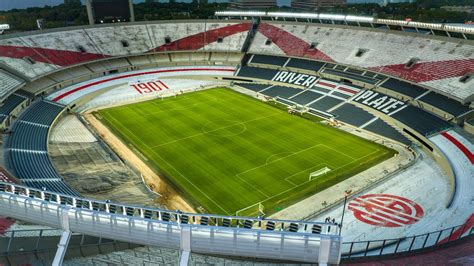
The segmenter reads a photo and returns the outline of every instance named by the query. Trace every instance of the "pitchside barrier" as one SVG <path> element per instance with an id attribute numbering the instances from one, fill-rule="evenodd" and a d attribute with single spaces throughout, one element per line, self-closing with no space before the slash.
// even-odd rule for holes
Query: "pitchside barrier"
<path id="1" fill-rule="evenodd" d="M 400 238 L 371 240 L 366 241 L 346 242 L 342 244 L 342 258 L 348 261 L 351 259 L 363 259 L 368 257 L 391 256 L 399 254 L 407 254 L 422 251 L 470 237 L 474 236 L 474 228 L 472 223 L 474 220 L 474 215 L 470 215 L 472 216 L 463 224 L 436 231 L 413 236 L 404 236 Z"/>
<path id="2" fill-rule="evenodd" d="M 324 264 L 338 264 L 341 256 L 341 241 L 338 224 L 328 223 L 267 219 L 261 218 L 188 213 L 120 204 L 74 197 L 4 182 L 0 182 L 0 215 L 28 222 L 62 229 L 66 232 L 78 233 L 137 244 L 180 249 L 184 252 L 194 252 L 213 255 L 242 257 Z M 66 244 L 59 247 L 63 250 L 67 248 Z"/>

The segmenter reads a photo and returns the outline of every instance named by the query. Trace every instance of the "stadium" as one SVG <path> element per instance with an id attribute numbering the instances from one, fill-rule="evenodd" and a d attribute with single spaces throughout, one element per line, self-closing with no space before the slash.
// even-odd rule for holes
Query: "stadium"
<path id="1" fill-rule="evenodd" d="M 474 28 L 346 15 L 233 11 L 215 13 L 215 19 L 132 22 L 60 28 L 0 36 L 0 115 L 3 129 L 0 194 L 2 264 L 106 265 L 205 264 L 334 264 L 383 259 L 433 250 L 472 239 L 474 214 Z M 470 257 L 457 258 L 457 263 L 472 264 L 472 251 Z"/>

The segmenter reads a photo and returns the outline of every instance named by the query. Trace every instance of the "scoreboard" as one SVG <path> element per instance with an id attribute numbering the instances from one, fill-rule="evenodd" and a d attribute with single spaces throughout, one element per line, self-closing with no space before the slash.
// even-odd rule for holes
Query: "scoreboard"
<path id="1" fill-rule="evenodd" d="M 134 21 L 133 6 L 131 0 L 88 0 L 86 3 L 90 24 L 112 23 L 119 22 L 125 22 Z"/>

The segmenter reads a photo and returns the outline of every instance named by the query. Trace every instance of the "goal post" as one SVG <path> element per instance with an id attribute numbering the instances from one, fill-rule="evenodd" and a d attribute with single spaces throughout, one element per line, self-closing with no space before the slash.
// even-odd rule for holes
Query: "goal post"
<path id="1" fill-rule="evenodd" d="M 244 208 L 237 211 L 235 215 L 237 216 L 254 217 L 264 216 L 265 214 L 264 210 L 264 206 L 261 201 L 257 203 Z"/>
<path id="2" fill-rule="evenodd" d="M 310 173 L 309 177 L 309 181 L 310 181 L 317 177 L 325 174 L 331 171 L 332 170 L 328 167 L 324 167 L 316 171 Z"/>

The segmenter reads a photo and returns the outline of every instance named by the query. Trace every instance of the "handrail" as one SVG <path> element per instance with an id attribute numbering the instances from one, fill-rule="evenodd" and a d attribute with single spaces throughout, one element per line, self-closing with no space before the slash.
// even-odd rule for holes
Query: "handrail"
<path id="1" fill-rule="evenodd" d="M 141 219 L 156 220 L 169 223 L 182 224 L 194 224 L 204 226 L 218 226 L 248 229 L 271 231 L 285 231 L 302 234 L 315 234 L 338 235 L 339 227 L 338 223 L 329 223 L 305 221 L 270 219 L 260 217 L 230 216 L 214 214 L 203 214 L 182 212 L 178 210 L 174 211 L 164 209 L 123 204 L 84 198 L 32 188 L 10 183 L 0 182 L 0 192 L 14 194 L 31 198 L 43 200 L 48 202 L 79 209 L 84 209 L 100 213 L 104 212 L 126 217 L 134 217 Z M 297 228 L 296 232 L 294 228 Z"/>
<path id="2" fill-rule="evenodd" d="M 240 255 L 254 258 L 311 263 L 325 263 L 337 264 L 340 260 L 341 239 L 337 224 L 307 222 L 231 216 L 194 214 L 111 203 L 69 196 L 6 183 L 0 183 L 0 215 L 6 215 L 35 224 L 40 224 L 63 229 L 63 244 L 66 231 L 96 236 L 107 239 L 144 245 L 189 250 L 197 253 L 224 256 Z"/>
<path id="3" fill-rule="evenodd" d="M 409 253 L 426 249 L 457 241 L 465 238 L 474 235 L 474 227 L 469 224 L 469 219 L 463 224 L 427 233 L 411 236 L 406 236 L 399 238 L 384 239 L 361 241 L 343 242 L 342 247 L 342 258 L 347 260 L 357 258 L 374 257 L 404 253 Z"/>

